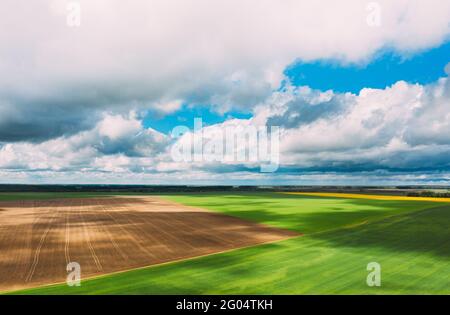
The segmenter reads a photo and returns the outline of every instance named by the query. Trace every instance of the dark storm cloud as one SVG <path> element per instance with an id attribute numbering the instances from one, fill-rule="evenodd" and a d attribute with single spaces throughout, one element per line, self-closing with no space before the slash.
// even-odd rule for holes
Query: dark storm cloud
<path id="1" fill-rule="evenodd" d="M 21 94 L 11 93 L 0 89 L 0 133 L 0 141 L 11 142 L 23 141 L 38 142 L 64 136 L 72 135 L 82 131 L 91 129 L 101 117 L 102 113 L 106 111 L 120 113 L 127 113 L 131 109 L 138 107 L 144 108 L 152 96 L 150 91 L 142 87 L 129 87 L 112 81 L 99 83 L 90 85 L 82 84 L 74 86 L 66 85 L 59 85 L 57 90 L 33 92 L 26 91 Z"/>
<path id="2" fill-rule="evenodd" d="M 98 113 L 73 107 L 62 107 L 57 105 L 53 106 L 50 104 L 41 105 L 35 104 L 30 104 L 27 108 L 18 109 L 17 105 L 11 106 L 4 106 L 0 108 L 1 117 L 0 118 L 0 141 L 11 142 L 25 141 L 34 142 L 38 142 L 61 136 L 74 134 L 82 130 L 92 128 L 95 123 Z"/>
<path id="3" fill-rule="evenodd" d="M 109 155 L 122 154 L 128 157 L 133 157 L 137 158 L 142 157 L 150 157 L 162 152 L 166 147 L 168 143 L 167 138 L 163 138 L 153 132 L 146 130 L 129 137 L 117 139 L 111 139 L 107 137 L 103 137 L 100 139 L 93 145 L 101 155 Z"/>
<path id="4" fill-rule="evenodd" d="M 301 96 L 291 101 L 286 104 L 287 109 L 283 114 L 270 117 L 267 122 L 267 126 L 279 126 L 290 129 L 291 128 L 297 128 L 303 125 L 310 124 L 319 119 L 330 119 L 333 117 L 341 115 L 352 103 L 343 95 L 338 94 L 332 96 L 329 100 L 316 103 L 312 103 L 311 100 L 306 99 Z"/>

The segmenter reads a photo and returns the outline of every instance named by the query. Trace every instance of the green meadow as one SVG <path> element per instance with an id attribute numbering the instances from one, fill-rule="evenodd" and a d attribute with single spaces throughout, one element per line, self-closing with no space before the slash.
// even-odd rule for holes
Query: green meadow
<path id="1" fill-rule="evenodd" d="M 331 198 L 265 193 L 209 194 L 169 195 L 163 197 L 188 205 L 200 207 L 276 227 L 297 231 L 303 235 L 288 240 L 236 250 L 218 254 L 129 271 L 85 280 L 80 287 L 69 287 L 65 285 L 57 285 L 24 290 L 15 294 L 450 294 L 450 203 L 385 200 Z M 370 287 L 366 284 L 367 266 L 372 261 L 381 265 L 381 287 Z"/>

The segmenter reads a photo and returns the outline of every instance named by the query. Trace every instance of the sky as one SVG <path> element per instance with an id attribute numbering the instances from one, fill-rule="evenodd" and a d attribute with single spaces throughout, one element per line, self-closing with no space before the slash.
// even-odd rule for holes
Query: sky
<path id="1" fill-rule="evenodd" d="M 425 184 L 448 185 L 450 180 L 450 2 L 439 0 L 364 1 L 240 0 L 170 0 L 128 1 L 110 0 L 50 1 L 0 0 L 0 183 L 112 184 L 337 185 L 404 185 Z M 262 153 L 264 134 L 269 142 L 269 158 Z M 236 141 L 227 141 L 226 132 L 235 132 Z M 191 155 L 178 154 L 187 148 L 194 148 Z M 253 138 L 249 130 L 258 130 L 257 137 Z M 199 142 L 202 154 L 194 150 Z M 240 143 L 239 136 L 249 137 Z M 231 153 L 225 150 L 231 142 Z"/>

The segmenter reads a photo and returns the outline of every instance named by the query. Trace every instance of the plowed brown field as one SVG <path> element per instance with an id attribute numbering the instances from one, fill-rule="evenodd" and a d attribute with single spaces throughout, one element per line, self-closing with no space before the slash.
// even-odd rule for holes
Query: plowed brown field
<path id="1" fill-rule="evenodd" d="M 65 281 L 67 276 L 66 266 L 70 262 L 78 262 L 81 266 L 82 278 L 208 254 L 287 238 L 298 235 L 294 232 L 276 229 L 224 215 L 177 204 L 154 197 L 133 197 L 103 198 L 0 202 L 0 291 L 17 289 Z"/>

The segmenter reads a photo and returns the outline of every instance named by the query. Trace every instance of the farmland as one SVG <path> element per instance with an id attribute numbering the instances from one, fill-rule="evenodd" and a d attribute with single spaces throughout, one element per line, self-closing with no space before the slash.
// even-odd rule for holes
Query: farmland
<path id="1" fill-rule="evenodd" d="M 288 238 L 299 234 L 268 227 L 236 218 L 176 204 L 153 197 L 128 196 L 130 197 L 28 200 L 0 202 L 0 249 L 0 291 L 66 281 L 66 267 L 69 262 L 76 262 L 81 265 L 84 276 L 88 277 L 218 252 Z"/>
<path id="2" fill-rule="evenodd" d="M 239 219 L 240 224 L 261 224 L 275 228 L 270 232 L 289 239 L 222 252 L 200 257 L 195 253 L 189 259 L 83 280 L 81 287 L 69 287 L 64 284 L 29 289 L 14 293 L 38 294 L 268 294 L 450 294 L 450 233 L 448 227 L 450 223 L 450 204 L 445 201 L 419 199 L 351 197 L 283 194 L 275 193 L 204 193 L 200 194 L 179 195 L 175 194 L 163 196 L 172 206 L 202 209 L 206 212 Z M 367 267 L 368 262 L 378 262 L 382 269 L 382 283 L 380 287 L 370 287 L 366 285 Z M 165 222 L 169 225 L 173 221 L 167 216 Z M 281 231 L 298 234 L 280 235 Z M 201 236 L 208 239 L 213 234 Z M 203 232 L 208 230 L 205 226 Z"/>

